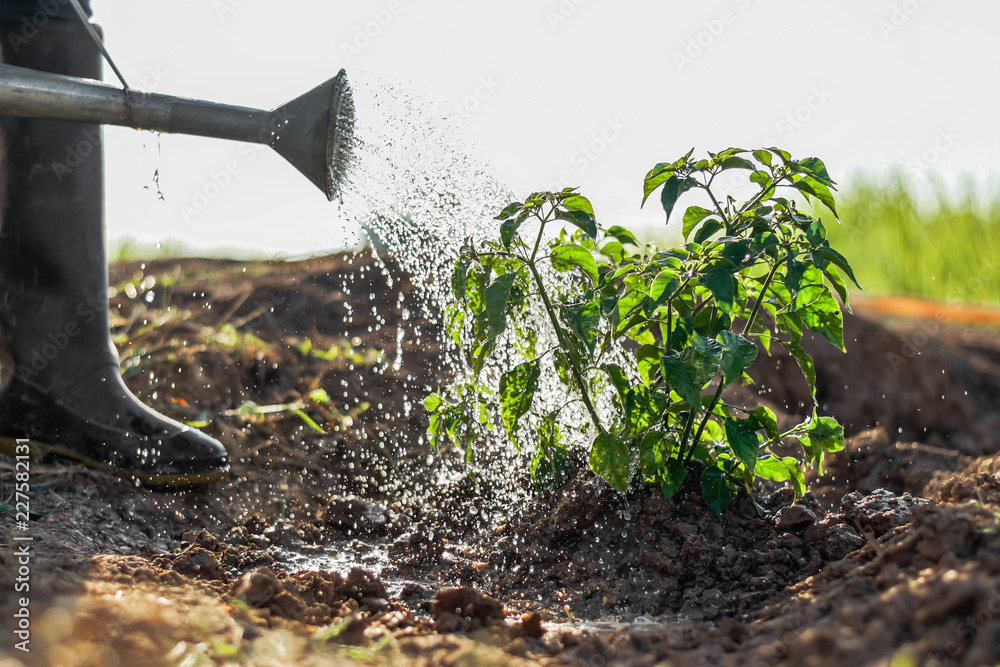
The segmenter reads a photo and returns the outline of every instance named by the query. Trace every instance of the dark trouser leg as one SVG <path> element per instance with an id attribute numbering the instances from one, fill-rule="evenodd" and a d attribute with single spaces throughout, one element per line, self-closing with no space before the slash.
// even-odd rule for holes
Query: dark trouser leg
<path id="1" fill-rule="evenodd" d="M 225 450 L 211 438 L 160 416 L 137 401 L 124 386 L 118 372 L 118 358 L 109 336 L 103 193 L 103 157 L 100 126 L 38 119 L 4 119 L 6 185 L 0 225 L 0 329 L 15 366 L 14 377 L 0 394 L 0 436 L 29 438 L 60 454 L 123 471 L 154 484 L 190 484 L 223 476 L 228 469 Z M 13 33 L 0 29 L 5 63 L 85 78 L 100 78 L 100 53 L 83 27 L 75 22 L 51 21 L 25 41 L 19 24 Z"/>

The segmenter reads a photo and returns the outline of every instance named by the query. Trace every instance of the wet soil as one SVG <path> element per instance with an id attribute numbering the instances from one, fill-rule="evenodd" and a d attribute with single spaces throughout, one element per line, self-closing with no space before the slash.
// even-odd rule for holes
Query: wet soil
<path id="1" fill-rule="evenodd" d="M 1000 660 L 1000 332 L 957 326 L 944 317 L 926 321 L 867 319 L 863 310 L 846 320 L 847 355 L 813 340 L 821 412 L 838 417 L 848 430 L 848 446 L 809 475 L 811 493 L 794 504 L 790 490 L 761 484 L 756 498 L 764 514 L 742 497 L 718 520 L 690 484 L 669 502 L 648 489 L 620 495 L 580 466 L 571 480 L 555 491 L 529 494 L 514 508 L 496 505 L 496 493 L 465 476 L 459 457 L 428 449 L 421 399 L 444 378 L 443 350 L 414 283 L 388 260 L 344 254 L 298 262 L 249 262 L 185 259 L 113 265 L 112 323 L 127 383 L 147 404 L 175 418 L 197 424 L 224 443 L 235 461 L 229 481 L 189 492 L 161 492 L 60 461 L 34 462 L 31 475 L 30 655 L 15 649 L 18 561 L 13 511 L 0 511 L 0 604 L 5 625 L 0 650 L 24 664 L 279 664 L 980 665 Z M 731 392 L 728 401 L 767 404 L 787 423 L 806 415 L 805 386 L 792 360 L 775 355 L 750 370 L 757 384 Z M 0 461 L 0 478 L 9 486 L 14 473 L 10 461 Z"/>

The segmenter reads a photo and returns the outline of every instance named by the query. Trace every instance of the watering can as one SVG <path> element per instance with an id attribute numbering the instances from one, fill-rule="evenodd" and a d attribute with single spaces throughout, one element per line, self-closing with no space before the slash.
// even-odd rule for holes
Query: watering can
<path id="1" fill-rule="evenodd" d="M 302 173 L 331 200 L 338 196 L 342 177 L 350 161 L 354 119 L 353 100 L 344 70 L 323 84 L 278 108 L 268 111 L 119 88 L 97 81 L 54 74 L 8 65 L 0 65 L 0 115 L 54 119 L 123 126 L 162 132 L 188 134 L 269 145 Z"/>

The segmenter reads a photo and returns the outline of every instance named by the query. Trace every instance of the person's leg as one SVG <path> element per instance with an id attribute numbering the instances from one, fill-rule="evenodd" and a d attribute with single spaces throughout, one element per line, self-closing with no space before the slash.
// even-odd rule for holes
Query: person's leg
<path id="1" fill-rule="evenodd" d="M 118 356 L 110 340 L 108 321 L 108 289 L 103 210 L 103 156 L 100 126 L 79 123 L 33 119 L 5 119 L 5 198 L 0 214 L 0 330 L 14 364 L 14 375 L 0 391 L 0 438 L 28 438 L 49 451 L 131 474 L 150 484 L 184 485 L 222 478 L 229 472 L 225 449 L 210 437 L 159 415 L 137 401 L 125 387 L 118 372 Z M 79 22 L 51 20 L 25 38 L 23 23 L 0 26 L 4 59 L 8 64 L 85 78 L 101 78 L 100 52 Z"/>

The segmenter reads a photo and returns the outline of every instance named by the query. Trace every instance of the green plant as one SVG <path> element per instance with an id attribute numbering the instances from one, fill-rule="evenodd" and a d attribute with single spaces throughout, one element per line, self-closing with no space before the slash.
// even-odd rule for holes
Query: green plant
<path id="1" fill-rule="evenodd" d="M 658 164 L 645 178 L 643 203 L 657 189 L 668 220 L 680 195 L 690 190 L 703 190 L 709 208 L 690 206 L 682 217 L 685 244 L 668 250 L 643 247 L 626 228 L 598 226 L 590 202 L 570 188 L 558 193 L 536 193 L 500 212 L 499 239 L 476 248 L 467 242 L 455 267 L 452 284 L 457 303 L 452 328 L 455 341 L 464 347 L 473 373 L 449 392 L 433 393 L 424 403 L 430 414 L 429 437 L 437 447 L 450 440 L 472 459 L 474 443 L 495 426 L 497 411 L 507 436 L 519 444 L 529 432 L 536 446 L 530 472 L 538 483 L 557 482 L 569 456 L 560 431 L 572 426 L 559 418 L 566 406 L 538 415 L 533 410 L 542 374 L 555 373 L 572 398 L 582 403 L 596 433 L 589 451 L 590 468 L 622 493 L 633 483 L 657 484 L 668 499 L 679 489 L 696 459 L 702 463 L 701 486 L 707 502 L 719 516 L 741 487 L 749 491 L 755 477 L 791 482 L 797 497 L 804 493 L 803 463 L 821 466 L 825 453 L 843 448 L 843 429 L 834 419 L 817 415 L 782 433 L 774 413 L 764 406 L 748 410 L 721 401 L 724 387 L 736 381 L 750 382 L 746 372 L 757 356 L 756 340 L 765 351 L 780 345 L 798 362 L 815 399 L 815 368 L 799 342 L 808 328 L 843 350 L 842 310 L 831 289 L 847 304 L 848 294 L 842 275 L 855 280 L 847 260 L 827 243 L 825 225 L 776 192 L 788 187 L 827 206 L 836 217 L 833 183 L 820 159 L 793 160 L 787 152 L 772 147 L 751 152 L 733 148 L 697 161 L 689 153 L 673 163 Z M 731 196 L 721 201 L 711 187 L 715 178 L 727 170 L 746 170 L 757 193 L 740 206 Z M 503 371 L 496 391 L 482 380 L 484 364 L 508 335 L 525 360 Z M 803 459 L 778 455 L 773 449 L 791 439 L 802 445 Z M 564 228 L 547 243 L 545 231 L 552 224 Z"/>

